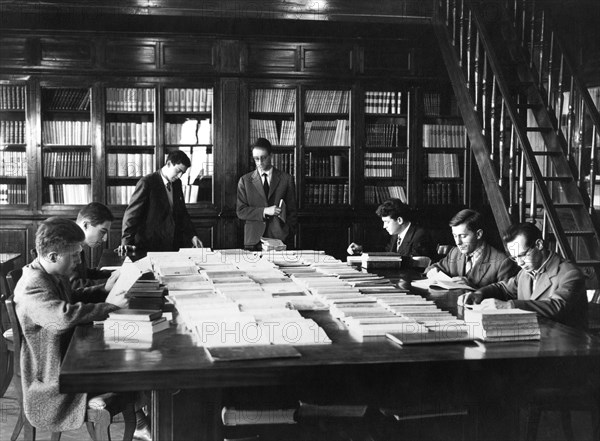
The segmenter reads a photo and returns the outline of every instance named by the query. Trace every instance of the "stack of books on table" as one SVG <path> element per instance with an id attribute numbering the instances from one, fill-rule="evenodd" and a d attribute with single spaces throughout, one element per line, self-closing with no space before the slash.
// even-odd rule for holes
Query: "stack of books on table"
<path id="1" fill-rule="evenodd" d="M 402 261 L 402 257 L 396 253 L 390 252 L 372 252 L 368 253 L 363 253 L 361 256 L 361 263 L 362 267 L 366 269 L 383 268 L 400 268 Z"/>
<path id="2" fill-rule="evenodd" d="M 161 285 L 159 281 L 155 279 L 151 280 L 138 279 L 126 293 L 126 297 L 129 298 L 129 309 L 151 309 L 158 310 L 162 309 L 165 303 L 165 298 L 166 290 L 165 286 Z"/>
<path id="3" fill-rule="evenodd" d="M 170 325 L 169 321 L 163 316 L 162 311 L 137 309 L 121 309 L 109 313 L 109 317 L 103 322 L 104 340 L 108 347 L 121 348 L 151 348 L 153 337 L 155 333 L 168 329 Z"/>
<path id="4" fill-rule="evenodd" d="M 281 240 L 277 239 L 261 237 L 262 249 L 264 251 L 281 251 L 286 250 L 286 246 Z"/>
<path id="5" fill-rule="evenodd" d="M 468 326 L 474 338 L 490 342 L 503 341 L 534 340 L 540 340 L 540 330 L 536 313 L 519 309 L 479 309 L 477 304 L 474 308 L 465 308 L 464 315 L 465 321 Z"/>

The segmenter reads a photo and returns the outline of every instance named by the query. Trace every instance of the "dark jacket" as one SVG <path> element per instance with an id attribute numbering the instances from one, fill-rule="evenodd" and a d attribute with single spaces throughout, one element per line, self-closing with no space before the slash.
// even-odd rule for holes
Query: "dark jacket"
<path id="1" fill-rule="evenodd" d="M 397 245 L 398 235 L 392 235 L 388 244 L 385 250 L 389 252 L 395 252 L 402 256 L 425 256 L 433 258 L 435 254 L 432 240 L 428 231 L 412 222 L 406 233 L 399 249 L 397 249 Z"/>

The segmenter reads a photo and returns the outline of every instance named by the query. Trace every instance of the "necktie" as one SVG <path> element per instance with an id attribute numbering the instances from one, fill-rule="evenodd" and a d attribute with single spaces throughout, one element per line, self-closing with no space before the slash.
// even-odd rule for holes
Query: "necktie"
<path id="1" fill-rule="evenodd" d="M 264 179 L 263 183 L 263 187 L 265 194 L 265 195 L 268 200 L 269 190 L 269 185 L 267 177 L 267 173 L 263 173 L 263 175 L 262 175 Z"/>
<path id="2" fill-rule="evenodd" d="M 397 247 L 396 252 L 399 253 L 400 251 L 401 244 L 402 242 L 402 238 L 399 236 L 398 235 L 397 242 Z"/>
<path id="3" fill-rule="evenodd" d="M 170 192 L 171 192 L 172 186 L 172 184 L 169 180 L 166 185 L 167 191 Z"/>
<path id="4" fill-rule="evenodd" d="M 466 256 L 465 269 L 465 275 L 469 273 L 471 271 L 472 267 L 472 256 L 468 255 Z"/>

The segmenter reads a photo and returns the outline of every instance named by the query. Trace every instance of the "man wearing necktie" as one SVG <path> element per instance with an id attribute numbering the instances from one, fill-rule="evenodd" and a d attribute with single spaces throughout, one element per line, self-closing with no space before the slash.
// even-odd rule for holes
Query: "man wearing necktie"
<path id="1" fill-rule="evenodd" d="M 191 165 L 190 159 L 183 151 L 175 150 L 168 155 L 165 165 L 159 170 L 140 179 L 137 184 L 123 218 L 121 245 L 117 249 L 120 255 L 137 248 L 146 251 L 176 251 L 181 248 L 202 247 L 202 243 L 198 237 L 185 204 L 180 178 Z"/>
<path id="2" fill-rule="evenodd" d="M 272 166 L 272 145 L 266 138 L 258 138 L 251 148 L 253 159 L 257 169 L 242 176 L 238 182 L 236 211 L 239 219 L 245 221 L 244 234 L 244 248 L 249 249 L 260 249 L 260 243 L 261 237 L 273 238 L 289 242 L 296 229 L 297 221 L 297 211 L 294 179 L 291 175 Z"/>
<path id="3" fill-rule="evenodd" d="M 493 283 L 508 279 L 518 272 L 518 267 L 502 252 L 492 247 L 484 240 L 483 217 L 479 212 L 469 209 L 465 209 L 456 214 L 449 223 L 456 245 L 442 260 L 425 269 L 425 273 L 429 279 L 435 280 L 438 273 L 441 272 L 453 278 L 457 278 L 471 286 L 477 288 Z"/>
<path id="4" fill-rule="evenodd" d="M 520 266 L 521 270 L 518 274 L 508 280 L 486 286 L 459 298 L 459 304 L 481 304 L 483 308 L 495 309 L 516 308 L 533 311 L 540 315 L 571 326 L 585 329 L 587 325 L 587 300 L 584 275 L 577 266 L 565 260 L 546 247 L 540 230 L 533 223 L 523 223 L 510 226 L 503 238 L 512 260 Z"/>

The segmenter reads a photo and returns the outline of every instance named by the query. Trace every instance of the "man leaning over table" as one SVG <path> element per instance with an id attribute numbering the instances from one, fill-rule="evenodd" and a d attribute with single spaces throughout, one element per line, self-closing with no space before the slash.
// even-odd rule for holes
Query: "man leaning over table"
<path id="1" fill-rule="evenodd" d="M 482 308 L 498 309 L 509 308 L 516 308 L 533 311 L 540 315 L 573 327 L 587 328 L 587 300 L 584 275 L 577 266 L 567 261 L 546 247 L 540 230 L 533 223 L 521 223 L 510 226 L 503 238 L 511 257 L 521 268 L 520 272 L 508 280 L 488 285 L 470 293 L 462 295 L 458 300 L 459 305 L 470 304 L 481 304 Z"/>
<path id="2" fill-rule="evenodd" d="M 428 278 L 434 280 L 439 272 L 443 273 L 450 277 L 458 279 L 472 287 L 477 288 L 508 279 L 518 272 L 518 266 L 502 252 L 489 245 L 484 239 L 483 218 L 479 212 L 471 209 L 464 209 L 457 213 L 449 222 L 456 245 L 444 258 L 438 262 L 425 269 L 425 273 Z"/>

